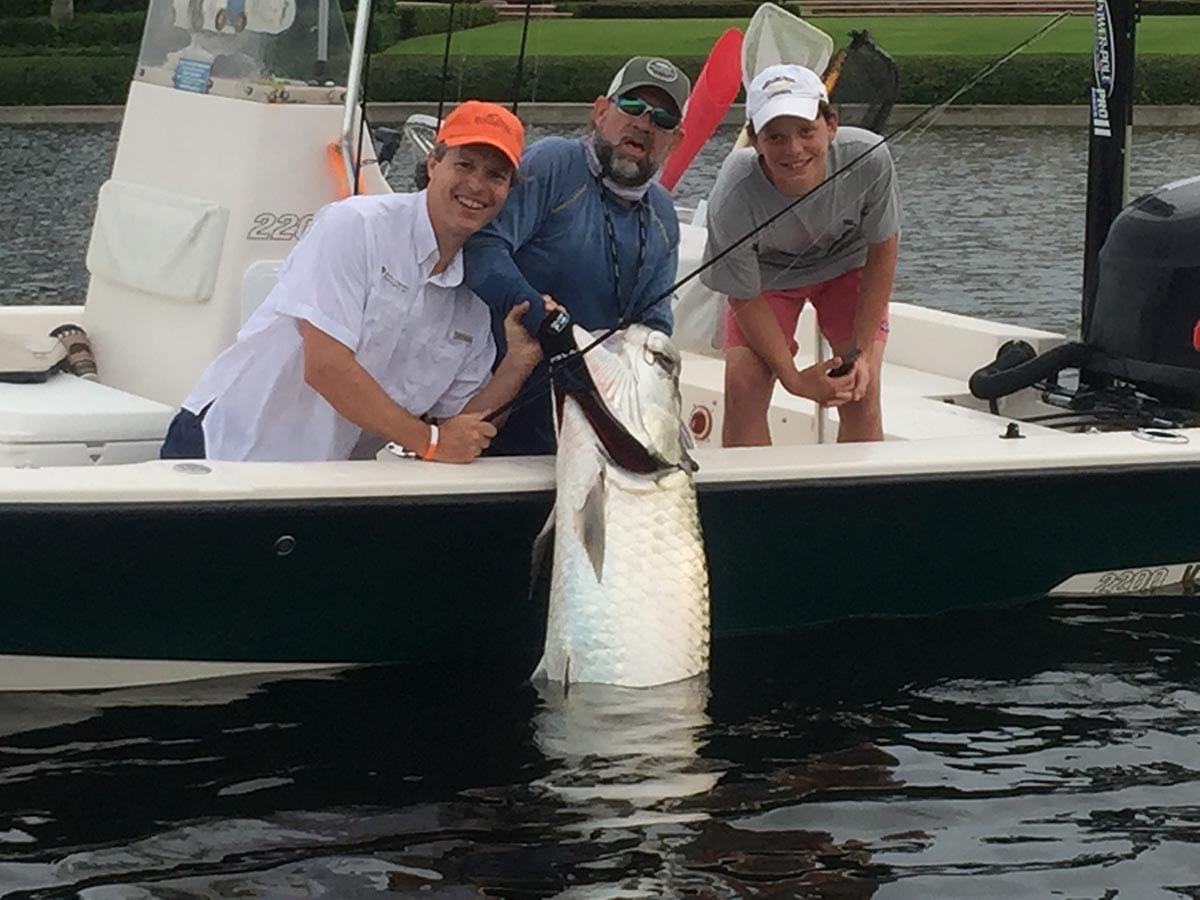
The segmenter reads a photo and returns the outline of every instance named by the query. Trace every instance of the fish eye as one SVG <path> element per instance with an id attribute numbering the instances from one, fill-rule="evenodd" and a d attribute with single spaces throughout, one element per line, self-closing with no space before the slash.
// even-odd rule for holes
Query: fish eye
<path id="1" fill-rule="evenodd" d="M 678 366 L 678 359 L 673 355 L 662 349 L 647 346 L 646 351 L 649 357 L 648 361 L 662 369 L 669 374 L 673 374 L 676 370 Z"/>

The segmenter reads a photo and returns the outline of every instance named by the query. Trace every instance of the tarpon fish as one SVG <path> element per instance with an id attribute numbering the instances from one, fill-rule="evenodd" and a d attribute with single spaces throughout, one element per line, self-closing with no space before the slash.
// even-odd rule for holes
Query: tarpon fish
<path id="1" fill-rule="evenodd" d="M 532 678 L 564 683 L 591 683 L 638 687 L 667 684 L 707 672 L 710 640 L 708 577 L 692 473 L 696 467 L 687 453 L 691 438 L 681 420 L 680 355 L 666 335 L 637 324 L 616 332 L 582 356 L 591 388 L 561 390 L 556 468 L 557 483 L 550 599 L 544 654 Z M 588 332 L 575 327 L 575 341 L 581 349 L 594 342 Z"/>

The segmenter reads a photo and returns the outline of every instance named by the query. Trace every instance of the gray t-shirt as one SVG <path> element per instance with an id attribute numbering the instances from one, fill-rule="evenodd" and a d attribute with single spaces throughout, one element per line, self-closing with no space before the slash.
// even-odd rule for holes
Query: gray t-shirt
<path id="1" fill-rule="evenodd" d="M 901 207 L 894 165 L 887 147 L 875 133 L 855 127 L 840 127 L 826 155 L 826 176 L 840 169 L 875 145 L 880 144 L 856 164 L 799 202 L 792 210 L 700 274 L 701 281 L 711 289 L 738 298 L 750 298 L 765 290 L 785 289 L 825 281 L 864 264 L 868 244 L 884 241 L 900 229 Z M 780 193 L 766 177 L 753 146 L 734 151 L 725 160 L 709 199 L 707 215 L 707 241 L 704 256 L 705 263 L 798 198 Z"/>

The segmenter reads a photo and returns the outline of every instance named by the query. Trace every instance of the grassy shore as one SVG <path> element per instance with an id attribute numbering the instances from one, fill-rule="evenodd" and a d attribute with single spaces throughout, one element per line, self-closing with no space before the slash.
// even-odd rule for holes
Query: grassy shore
<path id="1" fill-rule="evenodd" d="M 527 51 L 530 56 L 612 55 L 616 54 L 705 55 L 724 28 L 746 26 L 745 19 L 561 19 L 530 22 Z M 838 47 L 846 43 L 849 30 L 867 28 L 876 42 L 894 56 L 917 55 L 998 55 L 1007 51 L 1048 22 L 1052 16 L 891 16 L 883 17 L 829 17 L 808 19 L 834 38 Z M 1200 46 L 1200 16 L 1144 17 L 1138 25 L 1137 48 L 1139 54 L 1195 53 Z M 450 51 L 455 55 L 514 55 L 520 44 L 522 22 L 509 21 L 456 33 Z M 1071 15 L 1027 49 L 1032 53 L 1088 54 L 1092 46 L 1092 19 L 1087 15 Z M 442 55 L 445 35 L 430 35 L 399 42 L 384 52 L 391 55 Z"/>

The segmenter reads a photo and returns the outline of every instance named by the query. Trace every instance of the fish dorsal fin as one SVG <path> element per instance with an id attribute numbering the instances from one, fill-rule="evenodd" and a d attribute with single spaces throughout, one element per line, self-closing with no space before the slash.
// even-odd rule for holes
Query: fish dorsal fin
<path id="1" fill-rule="evenodd" d="M 605 484 L 603 470 L 599 469 L 595 480 L 588 491 L 581 507 L 576 511 L 575 522 L 578 536 L 592 567 L 597 583 L 602 583 L 606 535 L 605 504 Z"/>

